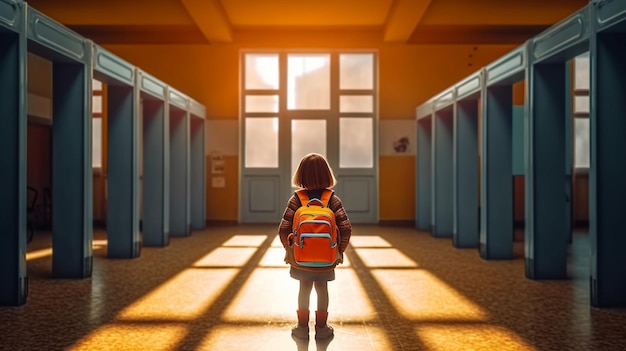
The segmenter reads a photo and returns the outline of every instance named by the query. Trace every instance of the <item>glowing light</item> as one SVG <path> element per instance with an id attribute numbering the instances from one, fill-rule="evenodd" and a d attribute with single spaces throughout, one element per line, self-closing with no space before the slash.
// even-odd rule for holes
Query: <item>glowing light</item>
<path id="1" fill-rule="evenodd" d="M 335 319 L 339 321 L 344 320 L 373 321 L 377 318 L 377 312 L 373 305 L 369 295 L 363 286 L 359 277 L 353 269 L 346 269 L 342 270 L 336 270 L 336 281 L 328 282 L 328 287 L 331 304 L 329 308 Z"/>
<path id="2" fill-rule="evenodd" d="M 296 305 L 298 292 L 298 283 L 290 277 L 287 270 L 279 270 L 271 268 L 259 268 L 254 271 L 244 285 L 233 299 L 224 312 L 223 319 L 227 321 L 256 321 L 265 323 L 272 321 L 278 322 L 292 319 Z M 284 274 L 276 274 L 281 271 Z"/>
<path id="3" fill-rule="evenodd" d="M 159 287 L 138 300 L 120 313 L 118 317 L 125 320 L 163 320 L 167 321 L 180 320 L 189 320 L 199 317 L 216 299 L 239 271 L 238 269 L 189 269 L 182 272 Z"/>
<path id="4" fill-rule="evenodd" d="M 525 342 L 518 336 L 514 333 L 504 328 L 490 325 L 466 325 L 468 324 L 456 325 L 447 324 L 445 325 L 421 326 L 415 329 L 421 341 L 426 345 L 428 350 L 437 351 L 442 350 L 467 350 L 470 344 L 472 350 L 535 350 L 535 348 Z"/>
<path id="5" fill-rule="evenodd" d="M 250 259 L 268 239 L 272 240 L 271 246 L 246 280 L 237 279 L 238 289 L 221 315 L 211 316 L 220 323 L 208 329 L 197 349 L 208 350 L 242 350 L 269 351 L 294 349 L 294 341 L 286 336 L 293 324 L 297 307 L 298 282 L 289 276 L 288 267 L 284 262 L 284 250 L 276 234 L 272 237 L 265 235 L 236 235 L 194 263 L 194 267 L 183 271 L 121 311 L 112 323 L 99 328 L 76 343 L 68 350 L 177 350 L 189 332 L 189 322 L 201 317 L 223 295 L 240 271 L 239 267 L 250 266 Z M 332 323 L 339 325 L 330 348 L 341 350 L 393 350 L 395 338 L 380 319 L 380 313 L 389 313 L 395 317 L 406 319 L 410 329 L 405 330 L 428 351 L 478 349 L 483 350 L 535 350 L 513 331 L 489 322 L 487 312 L 437 276 L 419 267 L 417 262 L 393 247 L 388 241 L 378 236 L 353 236 L 351 246 L 376 282 L 367 284 L 383 291 L 391 305 L 386 303 L 381 306 L 379 296 L 364 289 L 362 272 L 355 271 L 347 261 L 336 270 L 336 280 L 328 284 L 331 305 Z M 30 258 L 51 256 L 52 248 L 30 252 Z M 106 247 L 106 240 L 93 240 L 94 247 Z M 313 289 L 310 300 L 314 308 L 317 296 Z"/>
<path id="6" fill-rule="evenodd" d="M 372 274 L 386 294 L 397 311 L 409 319 L 432 321 L 442 320 L 447 321 L 451 320 L 462 321 L 485 321 L 487 317 L 486 313 L 477 305 L 473 303 L 456 290 L 445 283 L 429 272 L 422 270 L 386 270 L 373 270 Z"/>
<path id="7" fill-rule="evenodd" d="M 392 245 L 387 241 L 379 236 L 362 236 L 356 235 L 351 237 L 350 242 L 351 247 L 392 247 Z"/>
<path id="8" fill-rule="evenodd" d="M 188 332 L 187 328 L 183 325 L 147 325 L 125 324 L 116 324 L 101 327 L 94 332 L 78 342 L 69 349 L 69 351 L 92 350 L 106 351 L 133 350 L 144 350 L 159 351 L 172 350 L 176 349 L 176 344 L 186 336 Z"/>
<path id="9" fill-rule="evenodd" d="M 52 248 L 45 248 L 47 249 L 35 250 L 37 251 L 28 252 L 26 255 L 26 260 L 29 261 L 51 256 L 52 254 Z"/>
<path id="10" fill-rule="evenodd" d="M 52 256 L 53 249 L 51 247 L 29 252 L 26 253 L 26 261 L 35 260 Z M 92 250 L 99 250 L 107 246 L 107 240 L 92 240 Z"/>
<path id="11" fill-rule="evenodd" d="M 388 267 L 392 268 L 407 267 L 418 267 L 417 263 L 397 249 L 391 248 L 360 249 L 355 249 L 355 250 L 365 265 L 371 268 L 381 268 Z"/>
<path id="12" fill-rule="evenodd" d="M 224 311 L 223 320 L 230 322 L 238 322 L 281 323 L 293 320 L 294 312 L 297 308 L 298 282 L 289 276 L 288 270 L 271 268 L 258 268 L 252 274 L 248 280 Z M 356 273 L 352 270 L 336 271 L 336 282 L 329 282 L 328 286 L 330 298 L 332 302 L 331 311 L 336 320 L 348 320 L 355 319 L 362 320 L 375 319 L 376 313 Z M 311 301 L 316 301 L 316 295 L 314 289 L 311 295 Z"/>
<path id="13" fill-rule="evenodd" d="M 313 72 L 322 68 L 328 66 L 330 59 L 328 55 L 314 55 L 289 55 L 289 75 L 295 78 L 303 76 L 309 73 Z"/>
<path id="14" fill-rule="evenodd" d="M 233 246 L 242 247 L 258 247 L 267 239 L 267 235 L 235 235 L 226 242 L 221 246 L 227 247 Z"/>
<path id="15" fill-rule="evenodd" d="M 279 85 L 279 81 L 278 79 L 279 75 L 278 58 L 274 55 L 269 55 L 265 56 L 261 55 L 255 55 L 255 64 L 256 68 L 255 71 L 260 77 L 263 82 L 269 87 L 276 89 L 278 89 Z"/>
<path id="16" fill-rule="evenodd" d="M 278 247 L 282 248 L 283 247 L 281 241 L 280 242 L 280 238 L 277 234 L 271 244 L 271 247 Z"/>
<path id="17" fill-rule="evenodd" d="M 282 246 L 279 248 L 273 247 L 268 250 L 262 259 L 259 265 L 261 267 L 270 267 L 285 268 L 289 266 L 285 263 L 284 259 L 285 255 L 285 250 Z"/>
<path id="18" fill-rule="evenodd" d="M 282 328 L 259 326 L 247 326 L 243 328 L 239 326 L 223 326 L 212 329 L 200 345 L 198 350 L 244 350 L 265 351 L 288 350 L 326 350 L 322 341 L 308 341 L 296 344 L 290 337 L 285 337 L 289 332 L 290 325 L 286 325 Z M 354 327 L 345 325 L 335 330 L 336 337 L 329 342 L 328 350 L 393 350 L 385 331 L 374 327 Z M 313 344 L 311 349 L 309 343 Z"/>
<path id="19" fill-rule="evenodd" d="M 244 267 L 257 250 L 257 248 L 244 248 L 222 247 L 216 249 L 199 260 L 194 263 L 193 267 Z"/>
<path id="20" fill-rule="evenodd" d="M 287 103 L 288 109 L 325 109 L 327 102 L 323 102 L 319 99 L 305 100 L 297 95 L 302 92 L 303 87 L 309 86 L 309 88 L 315 86 L 316 90 L 329 84 L 330 70 L 330 55 L 326 54 L 307 54 L 303 55 L 295 54 L 288 55 L 288 66 Z M 304 84 L 299 88 L 298 83 Z"/>

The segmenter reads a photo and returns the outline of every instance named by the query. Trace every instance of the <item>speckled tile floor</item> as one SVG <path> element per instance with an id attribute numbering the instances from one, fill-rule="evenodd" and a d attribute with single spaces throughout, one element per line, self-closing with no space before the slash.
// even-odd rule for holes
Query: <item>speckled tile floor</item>
<path id="1" fill-rule="evenodd" d="M 274 225 L 242 225 L 238 226 L 212 226 L 184 238 L 173 238 L 166 248 L 144 248 L 137 259 L 110 259 L 106 257 L 106 232 L 95 230 L 93 277 L 81 281 L 51 278 L 50 233 L 38 232 L 28 248 L 29 296 L 26 304 L 18 307 L 0 307 L 0 350 L 253 350 L 257 351 L 308 350 L 327 351 L 446 350 L 624 350 L 626 346 L 626 311 L 618 309 L 596 309 L 589 306 L 587 238 L 584 233 L 576 234 L 570 250 L 569 279 L 561 281 L 534 281 L 524 278 L 523 242 L 514 242 L 515 260 L 487 261 L 480 258 L 477 249 L 454 249 L 450 239 L 439 239 L 410 228 L 356 225 L 345 263 L 337 269 L 337 279 L 329 284 L 331 299 L 329 322 L 335 326 L 335 337 L 330 340 L 299 342 L 290 337 L 290 327 L 295 321 L 297 283 L 289 277 Z"/>

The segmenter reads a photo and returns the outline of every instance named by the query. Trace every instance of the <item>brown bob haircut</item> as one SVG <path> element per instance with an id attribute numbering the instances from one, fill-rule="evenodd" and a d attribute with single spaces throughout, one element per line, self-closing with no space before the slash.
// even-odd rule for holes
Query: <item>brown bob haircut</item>
<path id="1" fill-rule="evenodd" d="M 292 180 L 292 184 L 295 186 L 308 189 L 322 189 L 335 187 L 336 179 L 326 159 L 322 155 L 315 153 L 311 153 L 304 156 L 301 160 Z"/>

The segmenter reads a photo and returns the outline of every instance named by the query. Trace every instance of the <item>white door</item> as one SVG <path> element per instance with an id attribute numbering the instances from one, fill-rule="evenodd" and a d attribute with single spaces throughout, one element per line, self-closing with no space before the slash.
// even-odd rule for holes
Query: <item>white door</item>
<path id="1" fill-rule="evenodd" d="M 356 223 L 374 223 L 378 221 L 377 170 L 378 166 L 377 145 L 377 123 L 376 54 L 371 52 L 347 52 L 331 52 L 294 53 L 284 52 L 266 53 L 246 52 L 242 54 L 241 125 L 241 150 L 240 223 L 279 223 L 287 201 L 295 189 L 291 185 L 291 178 L 302 156 L 313 151 L 326 156 L 338 180 L 335 191 L 342 200 L 351 220 Z"/>

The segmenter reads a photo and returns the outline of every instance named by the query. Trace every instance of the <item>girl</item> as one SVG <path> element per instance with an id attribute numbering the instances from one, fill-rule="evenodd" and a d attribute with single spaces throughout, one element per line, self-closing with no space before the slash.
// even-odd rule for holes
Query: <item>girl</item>
<path id="1" fill-rule="evenodd" d="M 301 205 L 299 198 L 294 194 L 289 200 L 279 226 L 279 237 L 287 252 L 285 261 L 291 265 L 290 276 L 299 281 L 298 308 L 297 312 L 298 322 L 296 326 L 292 328 L 292 336 L 303 339 L 309 339 L 309 305 L 312 288 L 315 287 L 317 298 L 317 309 L 315 313 L 315 339 L 323 339 L 332 337 L 334 332 L 332 327 L 327 324 L 329 298 L 327 282 L 335 279 L 334 266 L 309 268 L 297 265 L 290 250 L 289 235 L 292 231 L 293 220 L 295 212 Z M 321 198 L 322 190 L 332 188 L 337 183 L 334 175 L 326 159 L 320 154 L 312 153 L 303 157 L 293 177 L 293 185 L 307 190 L 310 199 L 315 198 Z M 330 199 L 328 207 L 334 212 L 340 237 L 338 263 L 343 262 L 343 254 L 349 243 L 352 229 L 348 217 L 340 199 L 333 194 Z"/>

